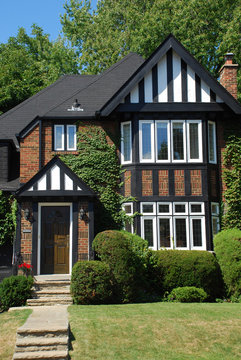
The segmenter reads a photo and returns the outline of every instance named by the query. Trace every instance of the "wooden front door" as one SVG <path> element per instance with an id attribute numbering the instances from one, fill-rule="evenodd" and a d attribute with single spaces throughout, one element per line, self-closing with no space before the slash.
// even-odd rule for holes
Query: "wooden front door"
<path id="1" fill-rule="evenodd" d="M 42 206 L 41 209 L 41 274 L 60 274 L 69 273 L 69 240 L 70 218 L 70 206 Z"/>

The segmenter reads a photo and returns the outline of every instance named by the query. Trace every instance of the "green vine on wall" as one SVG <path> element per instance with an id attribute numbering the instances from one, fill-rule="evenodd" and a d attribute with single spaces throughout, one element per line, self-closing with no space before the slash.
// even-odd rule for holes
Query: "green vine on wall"
<path id="1" fill-rule="evenodd" d="M 16 201 L 13 197 L 13 196 L 6 193 L 0 190 L 0 246 L 4 244 L 8 241 L 13 241 L 14 234 L 16 229 L 16 218 L 17 206 Z"/>
<path id="2" fill-rule="evenodd" d="M 233 228 L 237 228 L 241 229 L 241 137 L 237 136 L 229 136 L 224 154 L 224 163 L 225 169 L 223 174 L 223 178 L 226 185 L 226 189 L 224 194 L 225 198 L 225 203 L 223 219 L 223 227 L 226 229 Z"/>
<path id="3" fill-rule="evenodd" d="M 108 144 L 106 132 L 101 128 L 95 126 L 85 125 L 77 135 L 77 145 L 78 155 L 66 154 L 60 157 L 87 185 L 89 185 L 92 190 L 98 194 L 98 198 L 95 203 L 95 233 L 109 229 L 120 229 L 126 220 L 130 220 L 120 208 L 124 202 L 134 200 L 130 197 L 126 198 L 119 193 L 120 188 L 123 184 L 120 181 L 121 175 L 123 171 L 119 163 L 117 153 L 117 148 L 115 144 Z"/>

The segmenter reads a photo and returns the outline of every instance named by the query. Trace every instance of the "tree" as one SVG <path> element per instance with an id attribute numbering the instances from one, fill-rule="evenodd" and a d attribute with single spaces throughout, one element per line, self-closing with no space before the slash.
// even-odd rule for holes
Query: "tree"
<path id="1" fill-rule="evenodd" d="M 167 0 L 98 0 L 97 10 L 91 10 L 91 0 L 67 0 L 65 7 L 66 12 L 61 19 L 64 33 L 71 42 L 75 46 L 80 57 L 80 65 L 83 72 L 88 73 L 99 73 L 107 68 L 131 51 L 137 52 L 145 58 L 150 55 L 169 33 L 173 33 L 192 54 L 216 77 L 223 62 L 223 55 L 227 52 L 233 51 L 236 55 L 236 61 L 241 63 L 240 39 L 241 29 L 241 6 L 239 0 L 177 0 L 173 1 Z M 241 93 L 241 76 L 239 71 L 239 89 Z"/>
<path id="2" fill-rule="evenodd" d="M 55 81 L 63 74 L 78 73 L 78 65 L 75 51 L 66 46 L 64 40 L 59 39 L 55 42 L 51 42 L 48 35 L 43 33 L 42 29 L 36 25 L 32 25 L 32 36 L 27 35 L 26 31 L 22 28 L 20 28 L 16 37 L 10 37 L 7 44 L 0 44 L 0 113 L 6 111 Z"/>

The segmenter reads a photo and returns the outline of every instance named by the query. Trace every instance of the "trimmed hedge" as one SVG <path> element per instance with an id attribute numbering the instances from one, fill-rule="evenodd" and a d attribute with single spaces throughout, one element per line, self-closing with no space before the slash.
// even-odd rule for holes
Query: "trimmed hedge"
<path id="1" fill-rule="evenodd" d="M 210 300 L 215 300 L 215 298 L 223 296 L 223 283 L 219 265 L 214 255 L 206 251 L 196 251 L 174 250 L 160 250 L 158 251 L 152 252 L 153 264 L 154 270 L 152 276 L 156 277 L 156 286 L 159 287 L 159 291 L 163 294 L 167 291 L 169 292 L 178 287 L 194 286 L 198 288 L 203 288 L 208 295 Z"/>
<path id="2" fill-rule="evenodd" d="M 0 303 L 3 310 L 7 310 L 8 308 L 13 307 L 22 306 L 26 304 L 26 300 L 31 297 L 32 287 L 34 282 L 32 277 L 31 276 L 27 277 L 23 276 L 10 276 L 10 277 L 3 279 L 2 283 L 0 285 Z"/>
<path id="3" fill-rule="evenodd" d="M 207 298 L 208 297 L 206 292 L 201 288 L 192 287 L 186 286 L 188 287 L 180 287 L 173 289 L 171 293 L 169 294 L 168 299 L 169 302 L 180 302 L 184 303 L 199 302 L 204 302 Z"/>
<path id="4" fill-rule="evenodd" d="M 97 261 L 78 261 L 74 266 L 72 270 L 71 283 L 71 291 L 73 298 L 74 304 L 104 304 L 112 302 L 113 298 L 113 277 L 109 265 L 103 262 Z"/>
<path id="5" fill-rule="evenodd" d="M 92 245 L 101 261 L 108 263 L 112 272 L 116 282 L 115 295 L 115 302 L 132 302 L 140 299 L 143 295 L 143 291 L 145 291 L 146 284 L 144 263 L 138 253 L 133 247 L 129 238 L 125 234 L 115 230 L 109 230 L 97 234 Z"/>
<path id="6" fill-rule="evenodd" d="M 222 273 L 223 277 L 227 290 L 229 296 L 233 296 L 238 298 L 241 294 L 241 230 L 237 229 L 231 229 L 222 231 L 215 236 L 214 241 L 214 247 L 215 251 Z"/>

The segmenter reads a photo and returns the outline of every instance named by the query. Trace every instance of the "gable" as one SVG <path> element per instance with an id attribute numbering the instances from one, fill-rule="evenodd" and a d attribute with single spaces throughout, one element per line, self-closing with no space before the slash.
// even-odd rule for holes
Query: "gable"
<path id="1" fill-rule="evenodd" d="M 37 196 L 95 196 L 95 193 L 67 166 L 56 156 L 42 169 L 31 179 L 19 189 L 16 193 L 17 196 L 26 196 L 28 197 Z"/>

